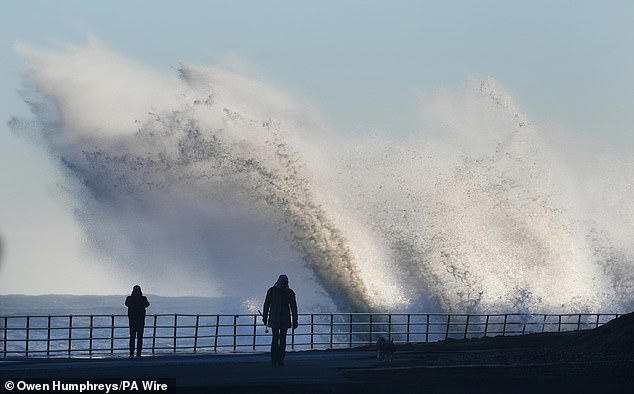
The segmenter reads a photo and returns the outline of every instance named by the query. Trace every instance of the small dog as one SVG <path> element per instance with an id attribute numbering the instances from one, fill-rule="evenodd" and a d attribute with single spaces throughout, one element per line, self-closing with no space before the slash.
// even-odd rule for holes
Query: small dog
<path id="1" fill-rule="evenodd" d="M 381 337 L 379 337 L 376 343 L 377 354 L 377 358 L 380 362 L 385 360 L 387 343 L 386 342 L 385 338 Z"/>
<path id="2" fill-rule="evenodd" d="M 393 339 L 391 339 L 386 343 L 386 348 L 384 352 L 387 363 L 391 363 L 393 359 L 394 354 L 396 350 L 396 346 Z"/>
<path id="3" fill-rule="evenodd" d="M 380 361 L 386 361 L 391 363 L 393 359 L 393 356 L 396 350 L 396 346 L 393 339 L 390 338 L 388 342 L 384 337 L 379 337 L 376 344 L 377 352 L 377 359 Z"/>

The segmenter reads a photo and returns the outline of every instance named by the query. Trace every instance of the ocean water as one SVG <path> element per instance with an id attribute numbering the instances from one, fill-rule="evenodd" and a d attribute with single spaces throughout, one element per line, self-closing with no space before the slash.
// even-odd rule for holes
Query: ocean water
<path id="1" fill-rule="evenodd" d="M 173 74 L 162 73 L 137 64 L 95 43 L 50 52 L 21 48 L 26 63 L 24 96 L 32 111 L 32 118 L 14 118 L 8 123 L 14 132 L 32 140 L 61 165 L 67 181 L 61 194 L 71 205 L 89 246 L 116 271 L 171 294 L 219 294 L 224 310 L 254 310 L 279 273 L 287 273 L 304 311 L 599 312 L 630 311 L 634 305 L 634 208 L 632 196 L 634 164 L 630 155 L 582 144 L 570 135 L 532 123 L 498 82 L 491 78 L 467 81 L 462 88 L 419 97 L 421 129 L 407 135 L 374 132 L 356 136 L 329 128 L 319 113 L 283 92 L 245 74 L 210 66 L 182 66 Z"/>
<path id="2" fill-rule="evenodd" d="M 0 316 L 11 315 L 87 315 L 91 314 L 98 315 L 127 315 L 127 308 L 124 304 L 127 295 L 41 295 L 37 296 L 25 295 L 0 295 Z M 168 297 L 146 294 L 151 303 L 147 313 L 158 314 L 207 314 L 248 312 L 244 310 L 236 310 L 231 307 L 234 303 L 220 298 L 198 297 Z"/>
<path id="3" fill-rule="evenodd" d="M 37 296 L 15 295 L 2 295 L 0 299 L 0 354 L 4 355 L 5 322 L 8 329 L 6 334 L 7 342 L 6 348 L 8 357 L 23 357 L 27 350 L 27 324 L 25 316 L 29 315 L 28 348 L 30 357 L 67 357 L 110 356 L 111 352 L 117 356 L 127 356 L 129 332 L 127 314 L 127 309 L 124 305 L 126 295 L 95 296 L 69 295 L 43 295 Z M 197 351 L 233 351 L 233 315 L 240 312 L 249 313 L 245 310 L 237 311 L 231 306 L 236 304 L 225 299 L 202 297 L 165 297 L 146 294 L 151 304 L 147 311 L 144 347 L 147 353 L 172 353 L 176 344 L 177 351 L 189 353 L 193 351 L 195 335 L 199 337 L 196 341 Z M 212 315 L 225 314 L 217 320 L 221 326 L 218 331 L 219 337 L 216 341 L 210 336 L 215 335 L 216 316 L 207 316 L 198 319 L 199 330 L 195 329 L 196 319 L 194 315 Z M 238 350 L 252 350 L 253 340 L 240 337 Z M 253 333 L 252 327 L 239 327 L 239 334 Z M 262 335 L 257 342 L 263 350 L 268 340 Z M 174 314 L 179 314 L 177 322 L 176 343 L 174 337 Z M 239 323 L 253 322 L 253 318 L 244 316 Z M 258 330 L 264 335 L 264 328 L 259 320 Z"/>
<path id="4" fill-rule="evenodd" d="M 124 305 L 125 296 L 116 295 L 105 296 L 44 295 L 40 296 L 9 295 L 0 297 L 0 357 L 128 357 L 129 326 Z M 341 313 L 306 313 L 300 309 L 299 328 L 288 331 L 288 351 L 365 346 L 373 346 L 379 337 L 392 338 L 396 343 L 436 341 L 451 338 L 457 339 L 501 335 L 517 335 L 534 332 L 549 332 L 592 329 L 613 319 L 615 315 L 496 315 L 486 316 L 480 315 L 408 314 L 375 314 L 371 316 Z M 159 354 L 205 352 L 251 352 L 268 351 L 272 335 L 263 325 L 259 315 L 248 311 L 249 305 L 242 310 L 229 309 L 236 303 L 220 298 L 188 297 L 166 297 L 147 295 L 151 304 L 147 311 L 144 333 L 144 355 Z"/>

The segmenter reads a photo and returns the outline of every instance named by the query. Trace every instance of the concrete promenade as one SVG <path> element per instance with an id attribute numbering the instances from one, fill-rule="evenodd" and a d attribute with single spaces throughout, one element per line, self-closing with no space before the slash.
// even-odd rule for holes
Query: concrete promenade
<path id="1" fill-rule="evenodd" d="M 373 350 L 338 350 L 288 353 L 284 367 L 270 365 L 269 354 L 208 354 L 146 357 L 140 360 L 118 359 L 37 359 L 4 361 L 0 363 L 0 377 L 3 382 L 9 379 L 38 380 L 43 381 L 55 379 L 74 381 L 88 380 L 95 382 L 110 380 L 166 380 L 173 392 L 269 393 L 337 393 L 341 392 L 384 393 L 416 392 L 435 393 L 467 392 L 471 393 L 512 392 L 555 392 L 586 393 L 629 392 L 634 386 L 634 361 L 613 361 L 570 363 L 519 363 L 492 361 L 479 362 L 480 354 L 490 360 L 490 350 L 421 351 L 417 350 L 398 352 L 392 364 L 377 361 Z"/>

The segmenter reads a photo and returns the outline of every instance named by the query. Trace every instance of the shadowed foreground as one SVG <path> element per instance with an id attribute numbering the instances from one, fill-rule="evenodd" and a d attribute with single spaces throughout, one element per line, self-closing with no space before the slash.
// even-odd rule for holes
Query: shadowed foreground
<path id="1" fill-rule="evenodd" d="M 607 393 L 628 393 L 634 391 L 634 315 L 628 314 L 597 329 L 583 332 L 534 334 L 523 336 L 474 339 L 405 346 L 400 347 L 392 365 L 377 361 L 373 351 L 366 349 L 289 353 L 285 367 L 272 367 L 268 354 L 171 356 L 148 357 L 141 360 L 116 359 L 96 360 L 20 360 L 5 362 L 0 367 L 0 376 L 4 379 L 48 379 L 52 377 L 60 379 L 167 379 L 178 391 L 239 392 L 337 393 L 346 392 L 376 393 L 381 392 L 468 392 L 473 393 L 510 392 Z"/>

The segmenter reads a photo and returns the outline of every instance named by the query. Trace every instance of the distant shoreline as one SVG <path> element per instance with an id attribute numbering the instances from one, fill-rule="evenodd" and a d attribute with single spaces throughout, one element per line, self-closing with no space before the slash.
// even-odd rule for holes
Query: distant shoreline
<path id="1" fill-rule="evenodd" d="M 115 295 L 76 295 L 64 294 L 30 295 L 12 294 L 10 295 L 0 295 L 0 315 L 29 314 L 60 314 L 64 315 L 75 314 L 120 314 L 125 312 L 124 299 L 129 294 Z M 151 305 L 147 312 L 154 313 L 210 313 L 211 310 L 221 312 L 229 311 L 234 314 L 241 304 L 241 300 L 222 297 L 183 296 L 173 297 L 148 294 Z"/>

